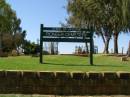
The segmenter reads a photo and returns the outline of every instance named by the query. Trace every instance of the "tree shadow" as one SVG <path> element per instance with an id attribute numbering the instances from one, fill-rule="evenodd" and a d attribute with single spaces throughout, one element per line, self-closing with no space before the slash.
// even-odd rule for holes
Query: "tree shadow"
<path id="1" fill-rule="evenodd" d="M 125 66 L 112 65 L 107 65 L 109 64 L 103 65 L 95 64 L 91 65 L 87 64 L 71 64 L 67 63 L 69 64 L 66 64 L 62 63 L 64 64 L 60 63 L 54 63 L 44 62 L 43 64 L 51 65 L 54 66 L 52 65 L 61 66 L 59 65 L 64 66 L 77 66 L 81 67 L 79 66 L 89 67 L 87 66 L 94 67 L 123 67 Z"/>

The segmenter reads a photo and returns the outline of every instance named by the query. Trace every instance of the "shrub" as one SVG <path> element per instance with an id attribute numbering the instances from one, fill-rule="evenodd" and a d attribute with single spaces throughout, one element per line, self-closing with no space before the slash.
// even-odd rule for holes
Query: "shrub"
<path id="1" fill-rule="evenodd" d="M 2 52 L 1 50 L 0 55 L 0 57 L 8 57 L 8 53 L 6 52 Z"/>

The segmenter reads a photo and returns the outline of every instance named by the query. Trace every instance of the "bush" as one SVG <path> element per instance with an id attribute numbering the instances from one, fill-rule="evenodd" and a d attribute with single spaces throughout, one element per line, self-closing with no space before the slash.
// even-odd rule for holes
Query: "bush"
<path id="1" fill-rule="evenodd" d="M 36 54 L 32 54 L 32 57 L 39 57 L 41 55 L 38 53 Z"/>
<path id="2" fill-rule="evenodd" d="M 2 52 L 1 50 L 0 55 L 0 57 L 8 57 L 8 53 L 6 52 Z"/>
<path id="3" fill-rule="evenodd" d="M 44 55 L 48 55 L 51 54 L 47 51 L 43 51 L 43 52 Z"/>

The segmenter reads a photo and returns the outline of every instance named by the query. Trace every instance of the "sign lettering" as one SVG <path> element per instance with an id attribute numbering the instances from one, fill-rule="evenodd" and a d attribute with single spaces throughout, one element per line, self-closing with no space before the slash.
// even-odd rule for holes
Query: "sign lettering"
<path id="1" fill-rule="evenodd" d="M 81 37 L 79 38 L 86 37 L 90 37 L 90 33 L 86 32 L 44 32 L 43 37 L 78 37 L 76 38 Z"/>

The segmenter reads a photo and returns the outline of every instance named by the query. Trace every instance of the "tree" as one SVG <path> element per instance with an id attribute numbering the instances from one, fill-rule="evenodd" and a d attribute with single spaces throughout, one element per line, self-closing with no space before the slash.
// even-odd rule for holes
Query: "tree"
<path id="1" fill-rule="evenodd" d="M 105 1 L 99 0 L 101 2 L 97 2 L 96 0 L 69 0 L 67 8 L 68 12 L 70 15 L 69 14 L 69 19 L 67 20 L 68 24 L 72 25 L 76 27 L 80 27 L 87 28 L 93 27 L 93 29 L 96 33 L 96 34 L 101 36 L 105 45 L 104 52 L 107 53 L 108 53 L 108 48 L 109 42 L 111 38 L 110 26 L 108 22 L 109 21 L 107 21 L 110 16 L 108 13 L 109 11 L 107 6 L 105 6 Z M 106 13 L 106 14 L 103 13 L 107 12 Z"/>
<path id="2" fill-rule="evenodd" d="M 108 49 L 109 45 L 109 41 L 110 41 L 112 34 L 114 37 L 114 53 L 118 53 L 118 43 L 117 45 L 118 37 L 119 33 L 123 31 L 123 32 L 127 32 L 129 28 L 130 23 L 130 13 L 129 15 L 130 7 L 130 0 L 69 0 L 68 2 L 67 9 L 69 13 L 69 17 L 67 21 L 69 25 L 75 26 L 88 28 L 93 27 L 93 29 L 97 34 L 101 36 L 105 45 L 104 51 L 105 53 L 109 53 Z"/>
<path id="3" fill-rule="evenodd" d="M 11 34 L 7 33 L 3 34 L 2 40 L 3 46 L 3 51 L 6 52 L 10 52 L 11 49 L 13 49 L 13 39 Z"/>
<path id="4" fill-rule="evenodd" d="M 9 4 L 7 4 L 5 0 L 1 0 L 0 3 L 0 51 L 7 51 L 3 49 L 5 49 L 5 48 L 11 51 L 11 50 L 15 49 L 16 50 L 21 46 L 25 37 L 24 34 L 26 33 L 22 33 L 22 28 L 20 27 L 21 21 L 17 16 L 15 12 L 11 7 Z M 6 40 L 10 40 L 10 44 L 11 44 L 13 45 L 8 45 L 9 41 Z"/>
<path id="5" fill-rule="evenodd" d="M 4 7 L 6 4 L 4 0 L 1 0 L 0 3 L 0 55 L 2 51 L 2 25 L 4 18 Z"/>
<path id="6" fill-rule="evenodd" d="M 48 49 L 50 54 L 55 55 L 53 54 L 58 54 L 58 42 L 50 42 L 49 45 Z"/>
<path id="7" fill-rule="evenodd" d="M 28 55 L 32 54 L 33 55 L 37 55 L 40 51 L 40 45 L 33 42 L 31 42 L 27 40 L 25 40 L 24 49 L 24 54 Z M 46 53 L 47 53 L 47 52 L 46 51 Z"/>
<path id="8" fill-rule="evenodd" d="M 0 49 L 2 49 L 2 39 L 4 35 L 4 32 L 6 34 L 7 33 L 11 33 L 11 29 L 10 31 L 11 27 L 12 17 L 15 13 L 11 8 L 10 5 L 5 2 L 5 0 L 1 0 L 0 3 L 0 14 L 1 12 L 0 17 Z"/>
<path id="9" fill-rule="evenodd" d="M 25 29 L 22 33 L 22 47 L 23 51 L 25 48 L 26 38 L 25 40 L 26 36 L 26 31 Z"/>
<path id="10" fill-rule="evenodd" d="M 116 4 L 114 4 L 113 10 L 113 14 L 114 14 L 112 18 L 113 31 L 114 39 L 114 53 L 117 54 L 118 52 L 118 39 L 119 33 L 124 32 L 129 32 L 130 24 L 130 0 L 116 0 Z"/>
<path id="11" fill-rule="evenodd" d="M 30 41 L 26 40 L 25 39 L 24 50 L 24 54 L 27 55 L 32 53 L 32 43 Z"/>

